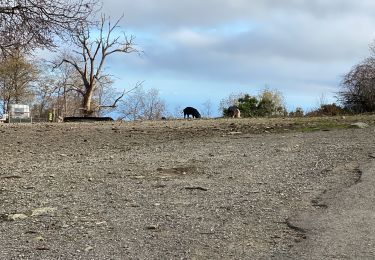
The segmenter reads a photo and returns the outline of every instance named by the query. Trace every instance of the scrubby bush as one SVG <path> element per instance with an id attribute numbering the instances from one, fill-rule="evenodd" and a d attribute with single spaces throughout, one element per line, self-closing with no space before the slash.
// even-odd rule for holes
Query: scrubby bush
<path id="1" fill-rule="evenodd" d="M 321 107 L 308 113 L 306 116 L 334 116 L 346 114 L 348 113 L 348 110 L 345 109 L 341 107 L 334 103 L 330 104 L 324 104 L 320 106 Z"/>
<path id="2" fill-rule="evenodd" d="M 302 117 L 304 116 L 304 112 L 302 108 L 301 107 L 297 107 L 295 111 L 291 111 L 289 114 L 290 117 Z"/>
<path id="3" fill-rule="evenodd" d="M 231 99 L 231 105 L 236 105 L 241 113 L 241 117 L 254 117 L 277 116 L 283 116 L 287 113 L 283 102 L 283 97 L 279 91 L 272 91 L 267 89 L 263 89 L 257 97 L 247 94 L 243 94 L 235 100 Z M 227 107 L 221 107 L 224 116 L 230 116 L 230 114 Z M 224 99 L 220 104 L 224 103 Z"/>

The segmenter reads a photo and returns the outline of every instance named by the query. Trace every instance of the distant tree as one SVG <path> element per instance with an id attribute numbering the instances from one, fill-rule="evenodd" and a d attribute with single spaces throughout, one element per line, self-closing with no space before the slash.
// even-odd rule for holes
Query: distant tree
<path id="1" fill-rule="evenodd" d="M 249 94 L 231 94 L 228 98 L 224 99 L 220 102 L 220 108 L 224 116 L 229 116 L 228 108 L 231 106 L 237 106 L 241 113 L 241 117 L 254 117 L 258 116 L 262 117 L 267 116 L 286 116 L 287 114 L 286 109 L 284 103 L 284 99 L 280 91 L 274 90 L 269 90 L 267 87 L 260 92 L 258 96 L 252 96 Z"/>
<path id="2" fill-rule="evenodd" d="M 345 108 L 357 113 L 366 112 L 375 112 L 375 48 L 373 47 L 371 48 L 373 57 L 369 57 L 362 62 L 352 68 L 343 78 L 341 85 L 342 90 L 338 94 L 338 100 L 343 104 Z"/>
<path id="3" fill-rule="evenodd" d="M 290 117 L 300 117 L 304 116 L 304 112 L 302 108 L 301 107 L 297 107 L 295 111 L 291 111 L 289 114 Z"/>
<path id="4" fill-rule="evenodd" d="M 133 43 L 134 37 L 127 38 L 126 36 L 120 37 L 116 32 L 121 18 L 113 24 L 103 15 L 98 29 L 99 33 L 98 37 L 93 37 L 92 31 L 94 31 L 94 28 L 84 27 L 79 30 L 73 35 L 74 46 L 72 53 L 64 56 L 60 65 L 64 63 L 72 66 L 80 76 L 81 80 L 80 88 L 76 88 L 75 91 L 81 95 L 82 99 L 81 109 L 83 116 L 92 116 L 102 107 L 115 107 L 117 102 L 123 95 L 116 99 L 114 104 L 93 104 L 93 98 L 98 88 L 107 82 L 109 83 L 110 75 L 104 73 L 104 65 L 108 57 L 116 53 L 121 53 L 125 54 L 135 52 L 137 52 Z"/>
<path id="5" fill-rule="evenodd" d="M 154 120 L 159 119 L 165 114 L 166 108 L 165 102 L 160 98 L 158 89 L 150 89 L 146 91 L 141 87 L 139 87 L 120 102 L 122 103 L 120 113 L 122 119 L 135 120 Z"/>
<path id="6" fill-rule="evenodd" d="M 54 69 L 54 76 L 57 81 L 58 90 L 57 99 L 57 106 L 60 116 L 64 117 L 69 116 L 75 116 L 81 113 L 80 109 L 82 101 L 82 98 L 79 90 L 83 88 L 81 76 L 73 67 L 65 63 Z"/>
<path id="7" fill-rule="evenodd" d="M 213 105 L 211 100 L 209 99 L 208 99 L 201 105 L 203 106 L 203 110 L 202 113 L 204 117 L 210 118 L 212 113 L 212 105 Z"/>
<path id="8" fill-rule="evenodd" d="M 97 115 L 99 116 L 103 116 L 108 114 L 116 110 L 116 107 L 111 105 L 107 107 L 99 104 L 113 104 L 118 97 L 123 95 L 122 94 L 122 93 L 114 87 L 113 88 L 113 83 L 109 78 L 108 81 L 103 84 L 100 84 L 96 91 L 95 92 L 93 99 L 94 100 L 94 104 L 97 104 L 98 109 L 97 110 Z"/>
<path id="9" fill-rule="evenodd" d="M 148 120 L 150 120 L 161 119 L 161 118 L 165 112 L 166 108 L 165 102 L 159 97 L 159 90 L 155 89 L 149 89 L 149 90 L 145 92 L 144 99 L 144 106 L 143 119 Z"/>
<path id="10" fill-rule="evenodd" d="M 32 108 L 32 113 L 34 117 L 40 117 L 47 116 L 49 110 L 53 109 L 56 105 L 56 97 L 59 88 L 57 79 L 53 75 L 47 72 L 51 71 L 47 68 L 44 68 L 41 73 L 36 82 L 34 88 L 34 96 L 35 94 L 34 102 Z"/>
<path id="11" fill-rule="evenodd" d="M 259 102 L 257 98 L 248 94 L 245 94 L 244 96 L 238 99 L 238 106 L 237 106 L 241 113 L 241 116 L 244 117 L 253 117 L 258 115 L 257 110 L 258 104 Z"/>
<path id="12" fill-rule="evenodd" d="M 267 98 L 262 98 L 259 102 L 256 108 L 256 115 L 261 117 L 268 116 L 272 115 L 276 110 L 275 105 L 272 101 L 271 99 Z"/>
<path id="13" fill-rule="evenodd" d="M 224 114 L 224 116 L 226 116 L 227 110 L 230 106 L 238 106 L 238 100 L 244 96 L 246 94 L 244 93 L 232 93 L 227 97 L 222 99 L 219 104 L 219 112 Z"/>
<path id="14" fill-rule="evenodd" d="M 86 24 L 89 18 L 98 2 L 95 0 L 30 0 L 0 0 L 0 51 L 5 52 L 9 51 L 9 48 L 24 48 L 28 50 L 38 47 L 50 47 L 54 46 L 55 35 L 62 37 L 67 33 L 75 31 L 80 26 Z"/>
<path id="15" fill-rule="evenodd" d="M 264 88 L 260 93 L 258 97 L 259 98 L 258 109 L 258 116 L 272 116 L 283 115 L 287 115 L 287 114 L 284 102 L 284 98 L 281 92 L 277 90 L 271 90 L 267 88 Z"/>
<path id="16" fill-rule="evenodd" d="M 25 54 L 15 48 L 12 53 L 6 56 L 3 56 L 0 63 L 0 97 L 3 113 L 7 112 L 9 108 L 9 104 L 13 103 L 17 104 L 23 102 L 30 103 L 33 97 L 33 86 L 37 80 L 39 73 L 38 67 L 34 65 L 29 61 L 28 61 Z"/>
<path id="17" fill-rule="evenodd" d="M 36 80 L 34 88 L 33 87 L 35 98 L 32 107 L 32 114 L 36 117 L 40 117 L 42 118 L 47 116 L 48 112 L 52 111 L 56 112 L 56 116 L 73 116 L 78 114 L 81 106 L 81 99 L 74 90 L 80 87 L 80 78 L 77 72 L 69 66 L 65 64 L 57 68 L 53 68 L 50 62 L 39 61 L 39 65 L 40 71 L 38 79 Z"/>
<path id="18" fill-rule="evenodd" d="M 183 114 L 183 107 L 180 105 L 176 105 L 174 108 L 171 116 L 175 118 L 180 118 Z"/>

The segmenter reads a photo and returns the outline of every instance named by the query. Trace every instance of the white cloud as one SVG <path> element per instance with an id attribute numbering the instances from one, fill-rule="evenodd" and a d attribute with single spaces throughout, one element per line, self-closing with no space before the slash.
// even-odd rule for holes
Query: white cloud
<path id="1" fill-rule="evenodd" d="M 214 37 L 210 35 L 204 33 L 200 33 L 192 30 L 190 29 L 185 28 L 183 29 L 179 29 L 179 30 L 168 33 L 166 39 L 171 41 L 178 45 L 182 46 L 186 46 L 194 48 L 210 48 L 213 44 L 217 43 L 217 39 Z"/>
<path id="2" fill-rule="evenodd" d="M 198 0 L 181 1 L 169 0 L 140 0 L 136 1 L 128 0 L 105 0 L 103 7 L 103 11 L 110 14 L 119 16 L 125 13 L 126 22 L 132 26 L 140 26 L 144 28 L 148 28 L 154 26 L 170 27 L 193 26 L 211 26 L 216 24 L 235 20 L 264 19 L 280 14 L 288 14 L 292 16 L 297 14 L 314 16 L 319 19 L 324 18 L 344 17 L 356 13 L 360 13 L 366 16 L 372 17 L 375 4 L 374 0 L 360 0 L 356 1 L 350 0 L 258 0 L 208 0 L 204 1 Z"/>
<path id="3" fill-rule="evenodd" d="M 270 84 L 285 93 L 299 93 L 300 100 L 312 100 L 302 95 L 319 94 L 337 89 L 341 76 L 354 64 L 369 55 L 368 46 L 375 38 L 375 17 L 372 12 L 375 8 L 375 1 L 371 0 L 256 0 L 192 0 L 188 1 L 154 0 L 106 0 L 102 10 L 114 17 L 125 14 L 124 27 L 134 32 L 145 54 L 141 59 L 133 57 L 111 59 L 119 69 L 126 66 L 126 70 L 143 77 L 139 80 L 154 80 L 165 93 L 169 87 L 171 93 L 179 81 L 184 82 L 183 86 L 196 85 L 202 81 L 206 89 L 225 88 L 229 85 L 234 86 L 258 85 Z"/>

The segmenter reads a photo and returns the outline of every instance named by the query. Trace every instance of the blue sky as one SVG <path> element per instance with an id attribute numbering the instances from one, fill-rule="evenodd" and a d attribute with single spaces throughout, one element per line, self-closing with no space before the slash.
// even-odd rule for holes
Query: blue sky
<path id="1" fill-rule="evenodd" d="M 103 12 L 115 19 L 124 14 L 121 24 L 123 31 L 136 37 L 137 47 L 143 51 L 144 55 L 114 55 L 107 64 L 108 71 L 116 77 L 115 87 L 128 89 L 137 82 L 144 81 L 144 88 L 157 88 L 171 111 L 176 107 L 192 106 L 203 110 L 203 103 L 210 99 L 213 105 L 213 111 L 217 111 L 219 101 L 232 93 L 246 92 L 255 95 L 266 86 L 271 89 L 277 89 L 283 93 L 288 110 L 301 106 L 306 111 L 318 106 L 321 96 L 328 102 L 335 102 L 335 94 L 339 89 L 339 85 L 342 75 L 349 71 L 351 67 L 369 55 L 369 46 L 375 40 L 375 1 L 371 0 L 244 0 L 192 0 L 188 1 L 156 0 L 106 0 L 103 4 Z"/>

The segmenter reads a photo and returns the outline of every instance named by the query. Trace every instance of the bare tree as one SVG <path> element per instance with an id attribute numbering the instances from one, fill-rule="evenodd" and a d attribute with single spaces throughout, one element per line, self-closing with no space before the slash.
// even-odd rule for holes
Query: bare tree
<path id="1" fill-rule="evenodd" d="M 212 105 L 213 105 L 211 100 L 210 99 L 206 100 L 202 105 L 203 105 L 203 115 L 208 118 L 211 117 L 212 111 Z"/>
<path id="2" fill-rule="evenodd" d="M 183 116 L 183 108 L 182 106 L 178 104 L 177 106 L 176 104 L 173 110 L 172 116 L 175 118 L 179 118 Z"/>
<path id="3" fill-rule="evenodd" d="M 37 116 L 42 117 L 42 116 L 47 114 L 47 109 L 49 109 L 53 108 L 56 102 L 56 98 L 55 96 L 57 92 L 58 94 L 58 86 L 57 81 L 55 78 L 48 74 L 44 73 L 44 75 L 41 75 L 38 79 L 36 85 L 34 89 L 35 98 L 32 110 L 34 117 Z"/>
<path id="4" fill-rule="evenodd" d="M 166 107 L 165 103 L 159 96 L 159 91 L 156 89 L 151 89 L 146 91 L 140 87 L 135 90 L 132 94 L 127 96 L 122 102 L 121 116 L 123 119 L 134 120 L 151 120 L 160 119 L 165 113 Z"/>
<path id="5" fill-rule="evenodd" d="M 79 51 L 74 51 L 70 55 L 66 55 L 63 59 L 61 64 L 64 63 L 70 64 L 80 76 L 82 84 L 75 89 L 82 97 L 82 114 L 85 116 L 92 116 L 101 106 L 110 107 L 108 106 L 115 107 L 119 99 L 116 99 L 112 105 L 96 104 L 92 104 L 94 93 L 102 83 L 103 85 L 111 77 L 103 72 L 106 59 L 111 55 L 117 53 L 128 53 L 137 52 L 134 46 L 134 35 L 129 38 L 124 35 L 123 37 L 117 36 L 116 31 L 119 27 L 118 25 L 121 18 L 113 24 L 103 15 L 98 29 L 99 31 L 99 36 L 95 39 L 92 38 L 91 33 L 92 28 L 85 27 L 78 31 L 73 36 L 74 44 Z"/>
<path id="6" fill-rule="evenodd" d="M 245 96 L 245 93 L 231 93 L 229 96 L 221 100 L 219 104 L 219 112 L 221 113 L 229 107 L 232 106 L 236 106 L 240 103 L 239 102 L 238 100 L 244 96 Z"/>
<path id="7" fill-rule="evenodd" d="M 98 116 L 102 116 L 115 110 L 115 106 L 110 105 L 107 107 L 98 104 L 113 104 L 118 97 L 122 95 L 118 90 L 113 87 L 111 79 L 107 78 L 109 79 L 98 86 L 93 99 L 96 100 L 93 102 L 99 105 L 97 110 L 96 112 Z"/>
<path id="8" fill-rule="evenodd" d="M 342 90 L 338 94 L 338 100 L 347 108 L 355 112 L 375 112 L 375 57 L 370 57 L 365 60 L 352 68 L 350 72 L 345 75 L 341 84 Z M 372 48 L 373 55 L 375 55 L 375 49 Z"/>
<path id="9" fill-rule="evenodd" d="M 33 89 L 35 94 L 32 110 L 34 117 L 38 116 L 43 117 L 47 116 L 48 112 L 52 110 L 56 112 L 56 116 L 61 116 L 74 115 L 80 106 L 80 98 L 73 89 L 80 84 L 80 77 L 72 67 L 65 64 L 57 68 L 52 68 L 50 62 L 43 61 L 39 61 L 39 76 Z"/>
<path id="10" fill-rule="evenodd" d="M 57 81 L 58 89 L 57 106 L 59 111 L 59 115 L 63 117 L 68 116 L 73 116 L 80 112 L 79 109 L 81 106 L 81 96 L 77 89 L 81 89 L 83 86 L 80 74 L 71 66 L 68 64 L 63 64 L 54 70 Z"/>
<path id="11" fill-rule="evenodd" d="M 87 23 L 88 19 L 98 2 L 97 0 L 0 0 L 0 48 L 3 52 L 12 47 L 25 48 L 29 50 L 38 47 L 50 47 L 54 46 L 54 36 L 63 36 L 68 32 L 73 32 L 80 26 Z"/>
<path id="12" fill-rule="evenodd" d="M 143 118 L 147 120 L 151 120 L 160 119 L 163 115 L 166 109 L 165 102 L 159 98 L 159 90 L 155 89 L 150 89 L 145 93 L 144 104 L 144 113 Z"/>

